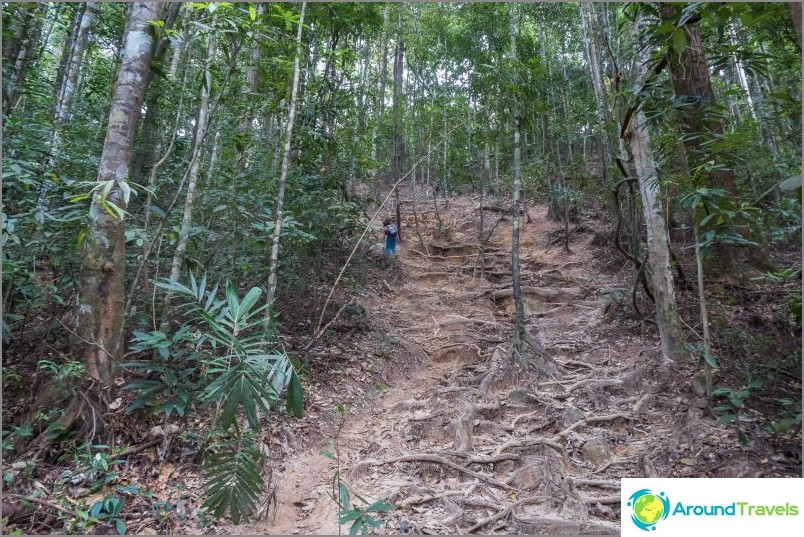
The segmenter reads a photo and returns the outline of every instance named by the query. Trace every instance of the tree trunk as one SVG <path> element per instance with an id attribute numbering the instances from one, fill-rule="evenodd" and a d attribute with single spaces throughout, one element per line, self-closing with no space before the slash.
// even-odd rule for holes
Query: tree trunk
<path id="1" fill-rule="evenodd" d="M 395 52 L 394 69 L 394 92 L 393 96 L 394 118 L 393 148 L 394 158 L 393 174 L 395 184 L 399 179 L 403 172 L 404 149 L 402 117 L 402 98 L 404 43 L 402 37 L 402 8 L 403 4 L 399 4 L 398 9 L 397 39 Z M 396 221 L 398 233 L 397 240 L 401 243 L 403 239 L 402 224 L 399 220 L 400 212 L 399 191 L 397 187 L 394 191 L 397 217 Z"/>
<path id="2" fill-rule="evenodd" d="M 87 235 L 84 244 L 82 265 L 80 270 L 75 333 L 75 353 L 85 365 L 87 375 L 93 380 L 92 391 L 99 396 L 112 390 L 114 365 L 122 350 L 125 258 L 124 221 L 122 216 L 112 216 L 105 208 L 112 203 L 122 210 L 126 210 L 130 189 L 127 182 L 138 121 L 145 90 L 149 81 L 149 70 L 152 51 L 152 28 L 148 22 L 159 18 L 162 3 L 154 2 L 133 3 L 130 11 L 123 40 L 121 69 L 115 87 L 97 181 L 104 186 L 96 192 L 91 203 Z"/>
<path id="3" fill-rule="evenodd" d="M 300 74 L 300 62 L 303 26 L 306 7 L 306 2 L 303 2 L 296 37 L 296 48 L 294 64 L 294 75 L 285 134 L 284 146 L 275 214 L 275 225 L 273 233 L 269 272 L 267 299 L 268 307 L 265 314 L 265 323 L 269 321 L 276 292 L 278 263 L 280 239 L 283 215 L 283 207 L 290 157 L 293 126 L 295 121 L 297 98 Z"/>
<path id="4" fill-rule="evenodd" d="M 521 189 L 522 185 L 521 178 L 520 120 L 520 115 L 518 98 L 515 97 L 513 116 L 514 144 L 513 165 L 513 210 L 512 219 L 513 223 L 511 260 L 512 266 L 512 283 L 513 297 L 515 304 L 515 328 L 514 341 L 518 343 L 512 346 L 513 353 L 521 357 L 522 353 L 521 343 L 525 340 L 525 318 L 521 287 L 521 274 L 519 244 L 520 234 L 520 227 Z M 510 50 L 511 59 L 515 70 L 517 61 L 516 42 L 516 31 L 514 9 L 514 3 L 508 3 Z M 518 77 L 514 74 L 514 84 L 518 84 Z"/>
<path id="5" fill-rule="evenodd" d="M 75 44 L 75 38 L 82 19 L 86 11 L 80 3 L 75 5 L 72 25 L 67 28 L 61 55 L 56 74 L 55 87 L 57 92 L 56 97 L 56 112 L 53 117 L 58 117 L 58 108 L 62 100 L 64 85 L 64 78 L 68 68 Z"/>
<path id="6" fill-rule="evenodd" d="M 26 9 L 24 15 L 24 26 L 23 35 L 20 46 L 10 66 L 11 70 L 7 85 L 3 89 L 7 97 L 3 104 L 7 114 L 14 110 L 18 104 L 21 96 L 20 89 L 25 79 L 27 71 L 33 60 L 41 35 L 44 19 L 48 9 L 48 3 L 40 3 L 30 10 Z"/>
<path id="7" fill-rule="evenodd" d="M 612 162 L 611 157 L 612 153 L 610 143 L 606 110 L 608 110 L 608 106 L 606 94 L 602 79 L 599 63 L 596 42 L 592 34 L 592 25 L 594 9 L 594 4 L 579 3 L 580 8 L 583 37 L 586 46 L 585 50 L 589 60 L 589 66 L 596 103 L 596 117 L 601 129 L 600 139 L 601 143 L 601 159 L 603 167 L 603 179 L 605 184 L 609 183 Z"/>
<path id="8" fill-rule="evenodd" d="M 215 38 L 213 33 L 208 36 L 208 44 L 198 114 L 196 120 L 196 127 L 190 163 L 187 173 L 187 193 L 181 227 L 177 244 L 171 264 L 170 279 L 178 282 L 187 246 L 191 223 L 201 161 L 200 157 L 208 125 L 209 105 L 212 80 L 211 64 L 214 56 L 215 46 Z"/>
<path id="9" fill-rule="evenodd" d="M 135 154 L 132 170 L 133 181 L 139 183 L 142 179 L 148 166 L 152 166 L 155 160 L 155 153 L 157 141 L 157 135 L 163 127 L 158 123 L 159 117 L 159 100 L 165 92 L 165 81 L 157 78 L 154 83 L 149 89 L 145 98 L 145 105 L 146 111 L 142 126 L 140 139 Z M 152 66 L 160 64 L 166 54 L 170 40 L 166 37 L 165 32 L 173 28 L 177 20 L 181 3 L 175 2 L 168 4 L 167 13 L 164 23 L 162 35 L 154 48 L 154 54 L 152 60 Z M 176 75 L 174 72 L 171 79 L 175 80 Z"/>
<path id="10" fill-rule="evenodd" d="M 663 358 L 677 361 L 683 359 L 684 339 L 675 297 L 669 242 L 661 201 L 660 185 L 651 149 L 645 114 L 640 110 L 633 119 L 629 141 L 643 202 L 643 212 L 647 231 L 648 255 L 647 261 L 651 270 L 654 296 Z"/>
<path id="11" fill-rule="evenodd" d="M 668 54 L 668 62 L 674 94 L 681 100 L 689 100 L 690 104 L 679 109 L 682 120 L 682 128 L 686 135 L 683 142 L 691 169 L 693 173 L 711 159 L 708 138 L 722 136 L 723 132 L 722 124 L 715 115 L 708 112 L 714 103 L 714 95 L 707 62 L 699 29 L 696 21 L 693 19 L 683 27 L 686 44 L 681 55 L 673 46 Z M 717 254 L 715 258 L 718 265 L 716 269 L 721 273 L 740 278 L 749 270 L 760 268 L 770 268 L 766 257 L 755 247 L 737 247 L 720 244 L 716 246 Z M 717 169 L 708 174 L 713 186 L 722 188 L 735 200 L 738 194 L 731 169 Z M 677 24 L 681 11 L 680 5 L 662 3 L 659 7 L 663 23 Z M 735 230 L 747 239 L 748 231 L 746 226 L 738 226 Z"/>
<path id="12" fill-rule="evenodd" d="M 78 76 L 82 66 L 84 53 L 88 40 L 89 32 L 89 28 L 92 23 L 97 8 L 95 2 L 87 2 L 86 6 L 81 18 L 75 37 L 71 55 L 67 67 L 62 89 L 60 93 L 61 99 L 57 105 L 56 116 L 56 121 L 59 128 L 63 128 L 67 121 L 69 121 Z"/>
<path id="13" fill-rule="evenodd" d="M 389 13 L 389 8 L 387 3 L 383 11 L 383 30 L 380 55 L 379 88 L 375 104 L 376 116 L 373 123 L 371 139 L 372 183 L 372 192 L 374 200 L 379 200 L 380 196 L 379 175 L 379 168 L 377 164 L 377 138 L 379 123 L 383 114 L 385 106 L 385 93 L 387 74 L 388 38 L 388 33 L 387 29 Z"/>
<path id="14" fill-rule="evenodd" d="M 799 49 L 801 49 L 802 45 L 802 2 L 788 2 L 790 9 L 791 16 L 795 29 L 796 34 L 796 38 Z"/>

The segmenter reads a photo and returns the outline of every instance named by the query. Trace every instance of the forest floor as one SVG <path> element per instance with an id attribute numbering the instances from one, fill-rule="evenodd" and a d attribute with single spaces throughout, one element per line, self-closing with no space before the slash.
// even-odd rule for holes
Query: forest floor
<path id="1" fill-rule="evenodd" d="M 510 257 L 512 223 L 505 202 L 494 199 L 483 213 L 485 233 L 494 228 L 485 246 L 485 270 L 478 265 L 479 197 L 465 196 L 450 199 L 449 209 L 420 201 L 417 232 L 413 212 L 402 213 L 403 238 L 397 259 L 385 260 L 379 238 L 360 253 L 361 279 L 345 279 L 330 310 L 340 312 L 320 341 L 299 357 L 304 361 L 305 413 L 299 420 L 278 414 L 264 429 L 263 448 L 269 455 L 270 488 L 255 520 L 245 524 L 215 523 L 198 510 L 203 502 L 197 438 L 208 424 L 203 414 L 148 429 L 132 425 L 125 460 L 117 472 L 116 483 L 149 492 L 125 497 L 128 534 L 335 534 L 349 532 L 349 524 L 339 528 L 337 503 L 329 496 L 336 471 L 350 492 L 354 505 L 384 499 L 396 509 L 374 515 L 381 525 L 371 532 L 390 534 L 522 533 L 527 534 L 619 534 L 621 477 L 801 477 L 800 426 L 783 435 L 767 433 L 768 416 L 746 407 L 739 422 L 750 443 L 741 447 L 735 427 L 720 424 L 698 381 L 701 369 L 695 362 L 662 366 L 655 324 L 639 321 L 630 308 L 634 271 L 602 237 L 611 226 L 593 211 L 570 225 L 569 253 L 557 239 L 564 225 L 549 219 L 544 205 L 529 205 L 520 236 L 523 296 L 528 334 L 537 339 L 554 365 L 550 368 L 532 351 L 527 370 L 509 356 L 514 316 Z M 81 479 L 92 461 L 81 459 L 72 470 L 61 460 L 39 466 L 22 462 L 10 468 L 17 492 L 44 497 L 33 507 L 48 516 L 32 516 L 17 493 L 4 509 L 26 533 L 47 533 L 70 520 L 73 506 L 95 504 L 108 490 L 91 491 Z M 786 305 L 772 294 L 749 291 L 728 317 L 728 326 L 751 322 L 756 333 L 781 346 L 788 321 L 770 322 Z M 768 398 L 795 397 L 800 387 L 800 368 L 770 386 Z M 284 330 L 287 349 L 304 349 L 309 329 Z M 688 323 L 694 327 L 697 304 L 692 291 L 679 300 Z M 761 352 L 740 367 L 753 371 L 767 361 Z M 718 378 L 718 383 L 738 385 L 739 379 Z M 107 526 L 95 526 L 93 532 L 115 531 Z M 337 461 L 322 454 L 324 450 L 339 456 Z M 306 318 L 300 306 L 291 313 Z M 801 341 L 787 335 L 791 347 Z M 314 291 L 326 297 L 329 287 Z"/>
<path id="2" fill-rule="evenodd" d="M 384 265 L 372 290 L 356 297 L 366 323 L 348 323 L 318 350 L 336 366 L 313 382 L 307 401 L 307 415 L 295 436 L 282 435 L 282 462 L 274 468 L 274 503 L 264 519 L 245 525 L 216 527 L 213 532 L 232 534 L 339 534 L 337 505 L 330 496 L 335 470 L 352 493 L 372 502 L 384 498 L 397 509 L 376 516 L 385 523 L 377 532 L 390 534 L 519 533 L 542 534 L 619 534 L 621 477 L 767 477 L 800 476 L 800 469 L 785 463 L 777 449 L 758 435 L 747 449 L 740 446 L 734 429 L 720 425 L 703 395 L 694 389 L 695 363 L 660 368 L 658 333 L 647 324 L 621 318 L 618 297 L 629 295 L 633 275 L 619 260 L 612 262 L 611 247 L 594 245 L 596 222 L 588 221 L 571 235 L 569 254 L 562 243 L 547 247 L 564 226 L 547 218 L 546 206 L 530 206 L 521 233 L 522 284 L 528 330 L 557 365 L 550 373 L 533 367 L 512 377 L 498 374 L 508 363 L 514 308 L 511 292 L 511 219 L 491 210 L 485 213 L 486 231 L 497 224 L 485 248 L 486 264 L 483 276 L 478 268 L 478 198 L 464 197 L 450 200 L 449 210 L 433 211 L 432 203 L 419 206 L 419 229 L 428 251 L 418 241 L 413 213 L 403 214 L 403 236 L 398 258 Z M 340 454 L 338 463 L 321 454 L 322 450 Z M 341 402 L 347 406 L 343 421 L 335 408 Z M 539 364 L 539 356 L 531 354 L 532 366 Z"/>

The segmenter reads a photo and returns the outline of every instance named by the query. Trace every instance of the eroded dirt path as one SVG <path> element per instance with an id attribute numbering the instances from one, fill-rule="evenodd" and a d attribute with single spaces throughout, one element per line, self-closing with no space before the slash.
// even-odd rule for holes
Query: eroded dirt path
<path id="1" fill-rule="evenodd" d="M 524 296 L 528 328 L 560 367 L 549 377 L 522 372 L 517 380 L 506 380 L 496 374 L 508 359 L 513 310 L 510 267 L 511 220 L 491 210 L 485 214 L 486 230 L 497 224 L 486 247 L 485 274 L 479 270 L 477 241 L 478 199 L 452 199 L 449 212 L 442 208 L 440 226 L 431 203 L 420 207 L 419 224 L 428 252 L 417 242 L 412 213 L 404 217 L 405 242 L 400 245 L 401 285 L 387 285 L 386 293 L 361 300 L 373 328 L 408 350 L 393 357 L 387 372 L 389 390 L 374 395 L 348 413 L 339 437 L 340 474 L 351 490 L 370 501 L 386 498 L 398 508 L 383 516 L 382 533 L 443 533 L 619 534 L 619 477 L 684 475 L 684 462 L 677 471 L 677 459 L 706 460 L 713 434 L 694 404 L 661 393 L 656 372 L 659 345 L 655 335 L 612 331 L 608 322 L 616 312 L 609 299 L 623 285 L 601 272 L 592 232 L 573 233 L 570 254 L 560 244 L 546 249 L 549 238 L 562 225 L 547 219 L 545 206 L 529 207 L 531 222 L 524 225 L 521 238 Z M 324 440 L 289 458 L 278 481 L 276 515 L 249 525 L 232 528 L 233 533 L 288 534 L 338 534 L 337 507 L 328 495 L 335 464 L 319 452 L 331 448 Z M 682 419 L 668 424 L 665 416 L 675 411 Z"/>

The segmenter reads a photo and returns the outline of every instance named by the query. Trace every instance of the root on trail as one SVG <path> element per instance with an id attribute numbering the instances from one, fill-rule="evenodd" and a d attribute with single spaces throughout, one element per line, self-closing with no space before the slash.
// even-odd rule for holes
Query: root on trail
<path id="1" fill-rule="evenodd" d="M 461 473 L 467 474 L 493 486 L 506 490 L 510 489 L 510 486 L 488 475 L 472 470 L 465 466 L 455 463 L 440 455 L 430 454 L 422 453 L 424 454 L 411 454 L 382 460 L 376 459 L 369 459 L 361 461 L 354 466 L 351 471 L 352 476 L 367 466 L 378 466 L 403 462 L 428 462 L 442 465 L 448 467 Z M 467 464 L 474 462 L 470 459 Z"/>

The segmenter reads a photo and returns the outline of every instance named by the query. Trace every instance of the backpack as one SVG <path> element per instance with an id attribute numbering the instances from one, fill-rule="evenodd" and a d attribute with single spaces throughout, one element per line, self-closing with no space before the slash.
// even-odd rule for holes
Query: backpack
<path id="1" fill-rule="evenodd" d="M 396 227 L 392 225 L 389 225 L 387 229 L 388 235 L 390 237 L 394 238 L 396 237 L 398 232 Z"/>

